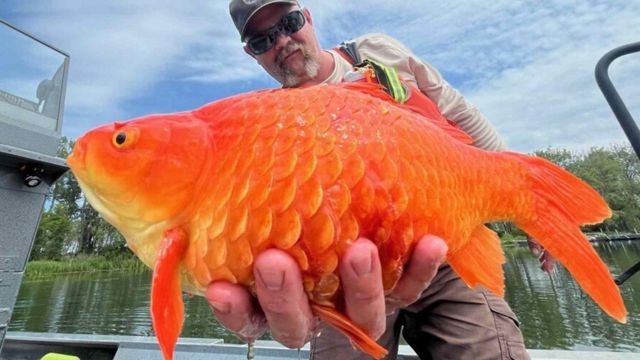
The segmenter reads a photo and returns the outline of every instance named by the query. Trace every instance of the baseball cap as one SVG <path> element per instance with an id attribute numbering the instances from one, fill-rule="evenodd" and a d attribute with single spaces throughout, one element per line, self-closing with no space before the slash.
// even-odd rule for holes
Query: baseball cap
<path id="1" fill-rule="evenodd" d="M 250 20 L 259 10 L 268 5 L 278 3 L 283 3 L 295 5 L 299 5 L 297 0 L 231 0 L 229 4 L 229 10 L 233 21 L 237 29 L 241 36 L 241 40 L 244 41 L 245 37 L 246 26 Z"/>

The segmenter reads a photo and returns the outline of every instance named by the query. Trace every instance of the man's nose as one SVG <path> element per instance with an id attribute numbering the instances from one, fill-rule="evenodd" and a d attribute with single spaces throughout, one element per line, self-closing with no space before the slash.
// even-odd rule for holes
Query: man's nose
<path id="1" fill-rule="evenodd" d="M 275 46 L 276 50 L 279 50 L 283 48 L 288 44 L 290 40 L 290 36 L 286 35 L 281 32 L 277 32 L 276 35 Z"/>

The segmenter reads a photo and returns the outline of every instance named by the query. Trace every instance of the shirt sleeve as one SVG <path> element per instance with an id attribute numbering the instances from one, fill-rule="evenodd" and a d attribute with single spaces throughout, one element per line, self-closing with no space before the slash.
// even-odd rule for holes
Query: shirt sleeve
<path id="1" fill-rule="evenodd" d="M 474 139 L 474 146 L 487 150 L 496 151 L 502 151 L 507 150 L 507 146 L 495 129 L 476 107 L 467 101 L 460 92 L 450 85 L 433 66 L 420 59 L 401 43 L 389 36 L 382 34 L 369 34 L 355 40 L 363 58 L 370 58 L 386 65 L 394 67 L 404 79 L 414 83 L 425 95 L 435 102 L 442 113 L 449 119 L 457 123 L 459 127 Z"/>

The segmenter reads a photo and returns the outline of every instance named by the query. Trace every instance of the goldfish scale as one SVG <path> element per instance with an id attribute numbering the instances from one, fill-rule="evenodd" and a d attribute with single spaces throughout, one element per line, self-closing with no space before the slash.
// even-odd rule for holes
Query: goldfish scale
<path id="1" fill-rule="evenodd" d="M 309 259 L 306 253 L 302 248 L 300 244 L 296 244 L 288 249 L 286 249 L 287 253 L 295 259 L 301 271 L 306 272 L 309 270 Z"/>
<path id="2" fill-rule="evenodd" d="M 324 192 L 321 183 L 315 178 L 311 178 L 299 187 L 296 197 L 296 208 L 303 218 L 310 218 L 317 212 L 322 204 L 324 196 Z"/>
<path id="3" fill-rule="evenodd" d="M 215 208 L 211 213 L 209 217 L 211 221 L 207 229 L 207 238 L 211 239 L 215 238 L 222 234 L 224 230 L 227 223 L 228 213 L 227 207 L 223 204 Z"/>
<path id="4" fill-rule="evenodd" d="M 276 215 L 275 214 L 270 238 L 274 245 L 281 249 L 286 250 L 293 246 L 299 239 L 302 229 L 302 223 L 298 211 L 293 207 L 291 207 L 282 213 Z"/>
<path id="5" fill-rule="evenodd" d="M 252 265 L 254 260 L 252 250 L 249 239 L 245 236 L 243 236 L 232 242 L 227 242 L 228 248 L 228 253 L 226 263 L 233 269 L 240 269 L 248 267 Z"/>
<path id="6" fill-rule="evenodd" d="M 271 232 L 273 221 L 273 215 L 269 205 L 264 205 L 252 210 L 247 229 L 246 235 L 251 241 L 252 246 L 255 251 L 261 248 L 263 243 L 267 241 Z"/>
<path id="7" fill-rule="evenodd" d="M 329 208 L 332 212 L 334 217 L 341 217 L 347 210 L 351 202 L 351 195 L 350 190 L 342 181 L 337 181 L 337 182 L 325 190 L 324 197 L 327 204 Z"/>
<path id="8" fill-rule="evenodd" d="M 295 144 L 297 140 L 298 133 L 298 129 L 296 127 L 288 126 L 279 131 L 277 138 L 273 144 L 276 155 L 279 155 L 291 151 Z"/>
<path id="9" fill-rule="evenodd" d="M 336 145 L 336 136 L 331 132 L 327 132 L 323 133 L 317 133 L 315 145 L 313 148 L 314 154 L 319 157 L 322 157 L 332 153 Z"/>
<path id="10" fill-rule="evenodd" d="M 219 267 L 227 263 L 229 250 L 228 249 L 228 244 L 223 237 L 216 237 L 218 238 L 208 239 L 210 252 L 209 250 L 204 258 L 205 259 L 198 258 L 198 261 L 204 262 L 209 268 L 214 269 Z"/>
<path id="11" fill-rule="evenodd" d="M 225 164 L 226 168 L 222 168 L 226 170 L 231 170 L 235 174 L 244 174 L 248 171 L 251 171 L 255 163 L 257 153 L 254 151 L 245 151 L 241 153 L 230 153 L 229 156 L 234 160 L 233 165 L 229 167 L 232 164 Z M 245 138 L 248 136 L 244 134 L 242 142 L 238 147 L 242 146 L 248 149 L 254 149 L 257 143 L 259 143 L 258 139 Z M 250 126 L 251 129 L 255 128 L 255 126 Z"/>
<path id="12" fill-rule="evenodd" d="M 311 292 L 311 298 L 310 300 L 318 304 L 328 306 L 334 307 L 333 298 L 334 294 L 338 291 L 340 284 L 340 279 L 335 273 L 331 272 L 323 275 L 317 281 Z"/>
<path id="13" fill-rule="evenodd" d="M 339 226 L 340 230 L 339 234 L 338 239 L 336 239 L 335 249 L 337 253 L 341 255 L 345 253 L 349 246 L 353 244 L 357 240 L 360 230 L 359 222 L 351 211 L 347 210 L 339 219 Z"/>
<path id="14" fill-rule="evenodd" d="M 295 176 L 299 183 L 304 183 L 308 181 L 316 170 L 318 164 L 318 160 L 314 153 L 309 151 L 300 155 L 298 163 L 295 170 Z"/>
<path id="15" fill-rule="evenodd" d="M 290 176 L 295 171 L 298 160 L 298 154 L 294 151 L 292 151 L 279 155 L 277 160 L 273 168 L 274 180 L 279 181 Z"/>
<path id="16" fill-rule="evenodd" d="M 238 282 L 237 278 L 227 265 L 223 265 L 218 267 L 217 267 L 210 271 L 210 278 L 215 279 L 218 281 L 227 281 L 234 284 Z M 210 283 L 205 283 L 203 287 L 207 286 Z"/>
<path id="17" fill-rule="evenodd" d="M 249 206 L 252 210 L 259 207 L 266 203 L 269 198 L 271 192 L 271 188 L 273 183 L 273 174 L 269 173 L 268 174 L 262 175 L 253 174 L 251 177 L 251 188 L 247 198 L 249 202 Z"/>
<path id="18" fill-rule="evenodd" d="M 331 126 L 333 121 L 338 117 L 334 112 L 328 113 L 323 112 L 321 116 L 319 113 L 316 119 L 316 131 L 318 140 L 323 135 L 327 133 Z"/>
<path id="19" fill-rule="evenodd" d="M 307 255 L 309 262 L 309 267 L 307 271 L 310 274 L 315 277 L 317 282 L 318 277 L 322 276 L 326 274 L 333 273 L 337 269 L 339 261 L 337 254 L 334 250 L 331 249 L 320 254 L 314 254 L 307 251 Z"/>
<path id="20" fill-rule="evenodd" d="M 319 254 L 325 252 L 333 245 L 335 240 L 336 230 L 332 215 L 329 210 L 323 207 L 312 217 L 304 220 L 302 240 L 308 250 L 313 254 Z"/>
<path id="21" fill-rule="evenodd" d="M 297 140 L 295 144 L 295 150 L 299 155 L 306 152 L 311 151 L 316 144 L 316 133 L 312 127 L 306 127 L 302 130 L 298 130 Z M 315 122 L 315 120 L 312 121 Z"/>
<path id="22" fill-rule="evenodd" d="M 249 210 L 245 204 L 243 202 L 230 211 L 230 215 L 227 222 L 225 231 L 225 235 L 228 240 L 232 242 L 239 238 L 243 234 L 244 234 L 247 228 L 248 219 L 249 215 Z"/>
<path id="23" fill-rule="evenodd" d="M 268 174 L 272 171 L 276 158 L 275 152 L 273 148 L 274 147 L 264 146 L 261 144 L 256 144 L 253 149 L 253 153 L 260 154 L 260 159 L 254 163 L 254 175 L 260 176 Z"/>
<path id="24" fill-rule="evenodd" d="M 364 160 L 356 153 L 346 158 L 343 163 L 343 170 L 340 176 L 340 180 L 344 182 L 349 189 L 353 189 L 362 179 L 364 177 L 366 168 Z"/>
<path id="25" fill-rule="evenodd" d="M 273 187 L 269 195 L 269 202 L 273 211 L 277 214 L 281 213 L 289 209 L 295 198 L 297 187 L 297 179 L 293 176 L 289 177 L 281 180 L 274 183 Z"/>
<path id="26" fill-rule="evenodd" d="M 366 219 L 373 213 L 374 207 L 375 195 L 376 195 L 374 186 L 371 182 L 368 177 L 364 176 L 352 190 L 353 205 L 352 210 L 357 218 L 362 219 Z"/>
<path id="27" fill-rule="evenodd" d="M 318 158 L 318 165 L 314 174 L 323 186 L 325 188 L 333 184 L 339 177 L 343 170 L 343 164 L 340 158 L 336 152 L 331 152 L 323 156 Z"/>
<path id="28" fill-rule="evenodd" d="M 230 205 L 232 206 L 236 206 L 245 200 L 245 199 L 249 193 L 251 182 L 251 178 L 248 176 L 239 176 L 235 181 L 232 192 L 230 200 L 231 200 Z"/>

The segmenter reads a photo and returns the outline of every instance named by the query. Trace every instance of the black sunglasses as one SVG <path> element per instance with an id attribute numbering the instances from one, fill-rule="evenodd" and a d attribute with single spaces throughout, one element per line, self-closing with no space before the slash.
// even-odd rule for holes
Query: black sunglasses
<path id="1" fill-rule="evenodd" d="M 288 36 L 299 31 L 305 24 L 305 16 L 301 10 L 295 10 L 285 15 L 284 15 L 276 25 L 266 30 L 252 36 L 247 40 L 246 44 L 249 50 L 255 55 L 260 55 L 272 49 L 276 42 L 278 33 Z"/>

